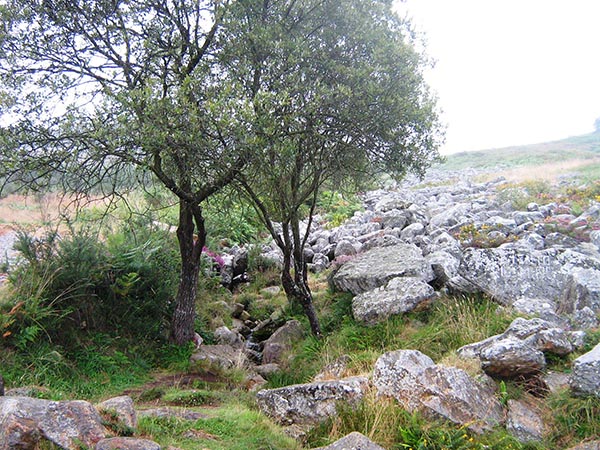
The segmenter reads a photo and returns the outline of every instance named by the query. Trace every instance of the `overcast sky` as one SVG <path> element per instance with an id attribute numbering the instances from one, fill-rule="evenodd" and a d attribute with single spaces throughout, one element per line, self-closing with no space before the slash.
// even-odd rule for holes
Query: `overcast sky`
<path id="1" fill-rule="evenodd" d="M 596 118 L 600 116 L 600 0 L 407 0 L 397 6 L 401 12 L 408 12 L 418 30 L 425 33 L 428 54 L 438 62 L 427 76 L 430 85 L 438 96 L 444 122 L 448 125 L 443 153 L 543 142 L 591 132 Z"/>

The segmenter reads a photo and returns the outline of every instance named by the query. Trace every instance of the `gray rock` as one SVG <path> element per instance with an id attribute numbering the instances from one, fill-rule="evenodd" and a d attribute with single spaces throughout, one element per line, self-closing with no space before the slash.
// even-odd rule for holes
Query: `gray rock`
<path id="1" fill-rule="evenodd" d="M 410 218 L 410 213 L 406 211 L 402 211 L 397 209 L 393 209 L 384 213 L 382 217 L 382 224 L 383 228 L 394 228 L 403 229 L 407 224 Z"/>
<path id="2" fill-rule="evenodd" d="M 425 234 L 425 227 L 421 222 L 416 222 L 403 228 L 400 237 L 403 241 L 409 242 L 413 241 L 415 237 Z"/>
<path id="3" fill-rule="evenodd" d="M 365 252 L 375 248 L 389 247 L 398 245 L 403 243 L 403 241 L 395 235 L 384 232 L 386 234 L 377 233 L 369 237 L 369 239 L 365 240 L 361 248 L 362 251 Z"/>
<path id="4" fill-rule="evenodd" d="M 505 378 L 511 378 L 524 375 L 531 375 L 539 373 L 545 368 L 546 364 L 544 355 L 541 351 L 537 350 L 524 341 L 513 337 L 507 337 L 493 342 L 482 349 L 479 355 L 482 369 L 489 375 Z"/>
<path id="5" fill-rule="evenodd" d="M 591 232 L 590 232 L 589 236 L 590 238 L 590 242 L 600 249 L 600 230 L 595 230 Z"/>
<path id="6" fill-rule="evenodd" d="M 130 396 L 119 396 L 104 401 L 96 405 L 96 407 L 100 412 L 105 411 L 114 411 L 121 422 L 128 427 L 133 428 L 137 428 L 137 417 L 133 401 Z"/>
<path id="7" fill-rule="evenodd" d="M 528 222 L 534 223 L 539 222 L 544 220 L 544 216 L 541 212 L 537 211 L 533 211 L 525 212 L 520 211 L 513 213 L 513 219 L 517 225 L 521 225 Z"/>
<path id="8" fill-rule="evenodd" d="M 315 425 L 337 414 L 336 405 L 340 402 L 344 402 L 352 406 L 358 404 L 362 399 L 368 384 L 368 379 L 363 377 L 354 377 L 341 380 L 319 382 L 288 386 L 280 388 L 259 391 L 256 395 L 259 408 L 265 414 L 281 424 L 286 425 L 294 424 L 307 425 Z"/>
<path id="9" fill-rule="evenodd" d="M 575 325 L 579 328 L 583 330 L 589 329 L 596 328 L 600 325 L 597 315 L 592 309 L 587 306 L 579 310 L 574 313 L 572 318 Z"/>
<path id="10" fill-rule="evenodd" d="M 575 446 L 568 449 L 569 450 L 600 450 L 600 440 L 593 440 L 595 441 L 590 441 L 581 443 Z"/>
<path id="11" fill-rule="evenodd" d="M 237 332 L 230 330 L 227 326 L 222 326 L 217 328 L 214 332 L 214 336 L 217 343 L 221 345 L 226 345 L 230 346 L 235 349 L 242 349 L 244 346 L 244 342 L 241 335 Z"/>
<path id="12" fill-rule="evenodd" d="M 319 374 L 315 375 L 313 381 L 323 381 L 333 379 L 338 379 L 343 378 L 344 373 L 347 369 L 348 364 L 351 359 L 349 355 L 342 355 L 324 367 Z"/>
<path id="13" fill-rule="evenodd" d="M 522 297 L 539 298 L 546 298 L 552 300 L 557 300 L 561 298 L 573 271 L 577 268 L 592 268 L 600 271 L 600 261 L 570 250 L 558 249 L 548 249 L 540 251 L 530 251 L 502 246 L 498 248 L 484 249 L 470 248 L 464 251 L 463 257 L 459 269 L 459 274 L 500 303 L 506 305 L 511 304 L 514 299 Z"/>
<path id="14" fill-rule="evenodd" d="M 160 445 L 153 441 L 142 439 L 127 437 L 114 437 L 112 438 L 104 439 L 97 443 L 95 450 L 161 450 Z"/>
<path id="15" fill-rule="evenodd" d="M 292 320 L 287 322 L 274 333 L 264 342 L 263 353 L 263 364 L 279 363 L 284 353 L 291 350 L 294 343 L 295 343 L 302 339 L 304 335 L 304 331 L 301 323 L 295 320 Z"/>
<path id="16" fill-rule="evenodd" d="M 426 259 L 431 266 L 435 277 L 432 281 L 432 283 L 436 288 L 444 286 L 450 282 L 450 280 L 458 275 L 458 270 L 460 262 L 457 258 L 448 252 L 443 250 L 439 250 L 427 255 Z"/>
<path id="17" fill-rule="evenodd" d="M 477 382 L 462 370 L 451 367 L 436 366 L 430 358 L 420 352 L 413 350 L 400 350 L 383 354 L 375 364 L 372 380 L 379 394 L 394 397 L 402 407 L 411 412 L 417 411 L 435 417 L 441 417 L 465 426 L 474 431 L 479 432 L 493 428 L 503 422 L 503 413 L 501 405 L 490 388 Z"/>
<path id="18" fill-rule="evenodd" d="M 544 375 L 543 380 L 545 384 L 550 392 L 555 393 L 559 392 L 569 387 L 569 374 L 565 373 L 557 372 L 549 372 Z"/>
<path id="19" fill-rule="evenodd" d="M 426 281 L 431 281 L 434 276 L 431 267 L 423 257 L 421 251 L 416 246 L 407 244 L 401 244 L 393 246 L 372 249 L 343 264 L 333 276 L 331 281 L 335 290 L 351 292 L 356 295 L 382 286 L 394 277 L 418 277 Z"/>
<path id="20" fill-rule="evenodd" d="M 384 448 L 378 445 L 359 432 L 352 432 L 352 433 L 325 447 L 321 447 L 313 450 L 385 450 Z"/>
<path id="21" fill-rule="evenodd" d="M 444 227 L 451 227 L 463 222 L 467 218 L 467 214 L 471 211 L 471 203 L 459 203 L 433 216 L 430 220 L 429 224 L 432 229 Z"/>
<path id="22" fill-rule="evenodd" d="M 347 240 L 343 240 L 338 242 L 335 248 L 334 253 L 334 257 L 336 258 L 344 256 L 352 256 L 357 254 L 357 250 L 351 242 Z"/>
<path id="23" fill-rule="evenodd" d="M 81 445 L 91 447 L 104 438 L 106 432 L 102 424 L 101 418 L 96 410 L 90 403 L 82 401 L 69 401 L 61 402 L 23 397 L 2 396 L 0 400 L 0 450 L 20 448 L 30 449 L 29 442 L 37 443 L 36 439 L 45 439 L 62 448 L 69 449 L 79 449 Z"/>
<path id="24" fill-rule="evenodd" d="M 263 377 L 268 379 L 272 375 L 281 371 L 281 368 L 279 364 L 274 363 L 271 363 L 267 364 L 262 364 L 254 367 L 254 369 L 257 373 Z"/>
<path id="25" fill-rule="evenodd" d="M 572 371 L 569 383 L 572 390 L 575 394 L 585 396 L 595 396 L 600 398 L 600 343 L 589 352 L 581 356 L 574 361 L 572 367 Z"/>
<path id="26" fill-rule="evenodd" d="M 513 400 L 508 400 L 508 414 L 506 426 L 507 431 L 515 437 L 518 441 L 523 443 L 532 442 L 538 442 L 543 439 L 544 429 L 544 423 L 538 412 L 524 402 Z"/>
<path id="27" fill-rule="evenodd" d="M 600 313 L 600 270 L 577 268 L 570 273 L 566 288 L 560 301 L 559 311 L 567 313 L 573 313 L 586 307 L 597 313 Z"/>
<path id="28" fill-rule="evenodd" d="M 315 253 L 312 262 L 309 266 L 309 268 L 312 272 L 319 273 L 323 271 L 328 267 L 330 262 L 329 257 L 321 253 Z"/>
<path id="29" fill-rule="evenodd" d="M 409 312 L 421 308 L 429 303 L 435 296 L 435 292 L 433 288 L 419 278 L 415 277 L 408 277 L 404 278 L 394 278 L 388 282 L 385 286 L 357 295 L 352 302 L 352 310 L 355 319 L 368 325 L 373 325 L 386 320 L 391 316 Z"/>
<path id="30" fill-rule="evenodd" d="M 219 367 L 225 369 L 244 366 L 247 362 L 244 353 L 239 349 L 235 349 L 228 345 L 202 345 L 196 352 L 192 354 L 190 360 L 192 364 L 197 364 L 206 365 L 210 367 Z"/>
<path id="31" fill-rule="evenodd" d="M 138 411 L 138 417 L 155 417 L 164 418 L 168 417 L 175 418 L 192 421 L 195 421 L 199 419 L 205 419 L 209 417 L 207 414 L 196 411 L 191 410 L 187 408 L 182 408 L 160 407 L 161 408 L 156 408 L 141 410 Z"/>

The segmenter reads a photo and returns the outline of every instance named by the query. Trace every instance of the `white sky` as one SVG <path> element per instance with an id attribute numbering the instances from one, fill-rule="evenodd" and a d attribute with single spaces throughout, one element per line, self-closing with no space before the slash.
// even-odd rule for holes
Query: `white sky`
<path id="1" fill-rule="evenodd" d="M 596 118 L 600 116 L 600 0 L 406 0 L 397 6 L 401 14 L 407 11 L 418 31 L 424 32 L 427 43 L 427 54 L 437 61 L 435 68 L 427 75 L 428 82 L 438 96 L 443 120 L 448 126 L 443 153 L 543 142 L 591 132 Z"/>

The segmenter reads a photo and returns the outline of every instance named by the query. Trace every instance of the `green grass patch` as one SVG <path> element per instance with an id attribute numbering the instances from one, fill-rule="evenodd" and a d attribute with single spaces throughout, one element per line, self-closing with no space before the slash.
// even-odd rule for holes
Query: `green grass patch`
<path id="1" fill-rule="evenodd" d="M 141 418 L 139 422 L 139 434 L 153 440 L 165 447 L 169 445 L 178 447 L 184 450 L 208 449 L 213 450 L 239 450 L 288 449 L 293 450 L 302 448 L 296 441 L 284 435 L 281 428 L 274 424 L 259 412 L 242 404 L 235 405 L 229 404 L 222 407 L 209 411 L 210 417 L 191 422 L 173 418 Z"/>

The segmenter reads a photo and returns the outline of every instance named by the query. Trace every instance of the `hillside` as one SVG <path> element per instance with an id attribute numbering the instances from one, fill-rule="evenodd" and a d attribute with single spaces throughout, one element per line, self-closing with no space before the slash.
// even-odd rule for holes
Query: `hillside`
<path id="1" fill-rule="evenodd" d="M 447 156 L 445 162 L 435 167 L 444 170 L 460 170 L 469 168 L 486 170 L 495 169 L 508 170 L 516 168 L 546 166 L 558 166 L 562 165 L 569 171 L 573 170 L 585 177 L 592 177 L 600 171 L 600 133 L 591 133 L 585 135 L 569 137 L 561 140 L 543 143 L 467 152 L 461 152 Z M 535 170 L 539 173 L 544 171 Z"/>

